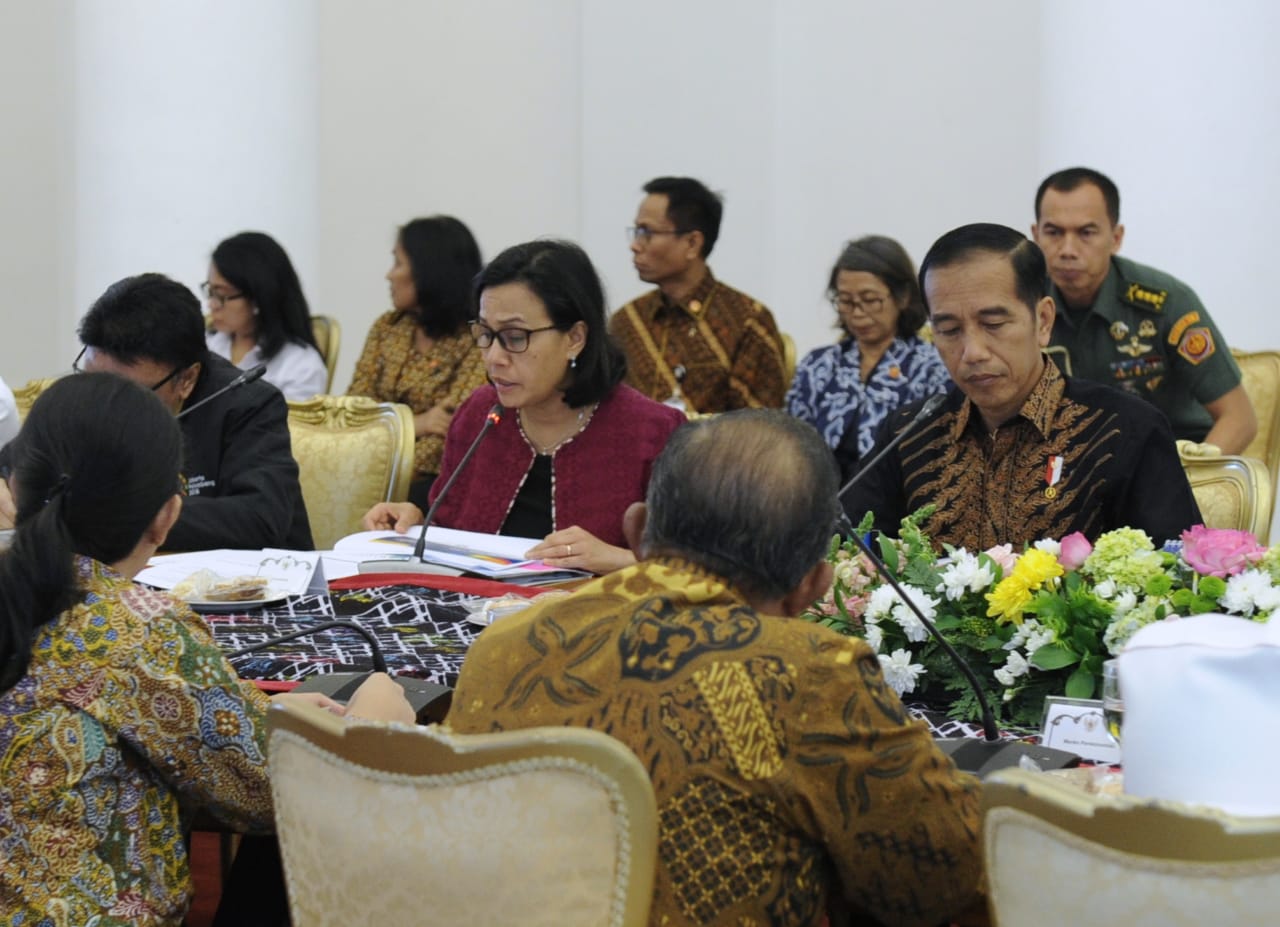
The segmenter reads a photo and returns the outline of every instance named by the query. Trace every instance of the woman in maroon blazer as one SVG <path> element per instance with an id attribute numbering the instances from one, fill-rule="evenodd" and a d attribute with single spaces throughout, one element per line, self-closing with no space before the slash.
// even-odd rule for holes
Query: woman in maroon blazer
<path id="1" fill-rule="evenodd" d="M 434 522 L 447 527 L 544 539 L 527 554 L 554 565 L 605 573 L 635 561 L 622 536 L 622 514 L 631 503 L 643 501 L 653 462 L 685 415 L 624 386 L 625 357 L 606 332 L 604 291 L 589 258 L 578 246 L 564 241 L 540 240 L 515 246 L 498 255 L 476 278 L 477 319 L 471 323 L 472 335 L 484 358 L 489 384 L 473 393 L 456 412 L 447 436 L 439 478 L 431 491 L 433 502 L 497 403 L 504 412 L 437 511 Z M 422 522 L 422 510 L 410 503 L 382 503 L 365 515 L 365 528 L 405 530 Z"/>

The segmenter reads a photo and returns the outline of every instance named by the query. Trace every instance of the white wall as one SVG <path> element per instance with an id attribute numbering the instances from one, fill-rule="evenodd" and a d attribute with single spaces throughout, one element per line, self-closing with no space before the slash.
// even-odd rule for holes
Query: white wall
<path id="1" fill-rule="evenodd" d="M 75 316 L 71 309 L 74 255 L 70 216 L 70 136 L 73 96 L 71 78 L 72 0 L 53 0 L 47 3 L 4 2 L 0 24 L 0 201 L 0 374 L 11 387 L 69 366 L 75 354 L 66 352 L 74 340 L 64 337 Z"/>
<path id="2" fill-rule="evenodd" d="M 390 306 L 385 278 L 397 227 L 415 216 L 454 214 L 472 228 L 486 260 L 508 245 L 542 235 L 580 236 L 579 176 L 581 164 L 579 3 L 575 0 L 482 0 L 466 3 L 372 0 L 358 4 L 326 0 L 321 3 L 320 142 L 318 157 L 321 182 L 320 273 L 309 293 L 314 311 L 335 315 L 345 328 L 334 390 L 345 391 L 369 324 Z"/>
<path id="3" fill-rule="evenodd" d="M 1028 228 L 1035 185 L 1049 170 L 1083 161 L 1115 175 L 1123 191 L 1127 254 L 1177 273 L 1198 288 L 1234 342 L 1280 347 L 1280 315 L 1268 307 L 1268 218 L 1280 205 L 1272 155 L 1280 132 L 1280 81 L 1268 52 L 1280 37 L 1280 14 L 1265 0 L 1228 0 L 1206 12 L 1137 0 L 1084 0 L 1074 3 L 829 0 L 655 0 L 643 6 L 596 0 L 367 0 L 282 0 L 278 3 L 56 0 L 42 5 L 0 0 L 0 111 L 4 116 L 0 283 L 0 372 L 13 382 L 66 369 L 75 321 L 109 278 L 155 268 L 196 283 L 211 245 L 230 232 L 255 225 L 279 236 L 293 254 L 314 307 L 345 324 L 337 387 L 344 389 L 368 324 L 388 306 L 384 275 L 396 226 L 415 215 L 452 212 L 474 228 L 486 257 L 517 241 L 548 233 L 579 239 L 596 259 L 615 307 L 639 291 L 623 238 L 647 178 L 672 171 L 697 175 L 727 196 L 724 230 L 711 262 L 719 275 L 769 303 L 803 351 L 832 336 L 821 290 L 843 240 L 873 231 L 894 235 L 919 259 L 936 235 L 962 222 L 988 219 Z M 154 115 L 141 129 L 149 145 L 168 133 L 163 174 L 144 159 L 133 177 L 117 113 Z M 262 115 L 296 101 L 284 158 Z M 139 215 L 102 191 L 135 193 L 148 181 L 164 189 Z M 130 42 L 130 62 L 106 53 L 114 40 Z M 285 35 L 294 43 L 280 65 L 271 56 Z M 109 184 L 94 163 L 100 152 L 109 156 Z"/>
<path id="4" fill-rule="evenodd" d="M 1041 44 L 1042 66 L 1040 174 L 1081 162 L 1104 171 L 1119 185 L 1125 231 L 1123 254 L 1173 273 L 1195 288 L 1231 343 L 1249 349 L 1280 347 L 1280 316 L 1272 293 L 1273 219 L 1280 214 L 1280 177 L 1275 156 L 1280 137 L 1280 67 L 1274 51 L 1280 38 L 1280 7 L 1268 0 L 1224 0 L 1211 4 L 1170 4 L 1153 0 L 1079 0 L 1073 3 L 1045 3 Z"/>

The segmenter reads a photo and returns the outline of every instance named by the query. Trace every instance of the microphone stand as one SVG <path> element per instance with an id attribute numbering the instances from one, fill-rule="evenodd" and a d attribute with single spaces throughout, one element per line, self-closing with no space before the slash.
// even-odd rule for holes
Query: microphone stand
<path id="1" fill-rule="evenodd" d="M 499 402 L 487 414 L 484 424 L 472 443 L 446 481 L 425 515 L 421 531 L 414 548 L 411 561 L 402 560 L 393 558 L 365 561 L 359 565 L 359 573 L 400 573 L 446 575 L 460 576 L 464 571 L 442 565 L 425 562 L 425 548 L 427 531 L 437 510 L 489 431 L 500 422 L 505 409 Z"/>
<path id="2" fill-rule="evenodd" d="M 373 672 L 388 673 L 384 657 L 375 637 L 368 629 L 353 621 L 339 619 L 328 620 L 241 648 L 225 655 L 230 660 L 258 651 L 265 650 L 286 642 L 336 628 L 342 628 L 354 631 L 361 635 L 369 646 Z M 439 722 L 443 720 L 451 703 L 452 689 L 446 686 L 410 677 L 391 677 L 400 685 L 420 724 Z M 318 692 L 337 701 L 346 702 L 371 674 L 364 672 L 318 673 L 307 677 L 292 691 L 301 692 Z"/>
<path id="3" fill-rule="evenodd" d="M 1002 739 L 986 694 L 973 670 L 953 646 L 921 611 L 860 535 L 855 530 L 851 536 L 860 550 L 869 560 L 876 571 L 897 593 L 900 599 L 912 612 L 960 670 L 978 701 L 982 715 L 983 739 L 968 737 L 936 738 L 935 743 L 950 756 L 960 770 L 983 776 L 997 769 L 1021 765 L 1024 757 L 1042 769 L 1055 769 L 1078 766 L 1081 760 L 1079 755 L 1049 747 Z"/>
<path id="4" fill-rule="evenodd" d="M 221 388 L 217 390 L 210 395 L 179 412 L 174 418 L 181 419 L 193 411 L 231 391 L 261 378 L 266 372 L 267 368 L 266 364 L 259 364 L 241 374 Z"/>

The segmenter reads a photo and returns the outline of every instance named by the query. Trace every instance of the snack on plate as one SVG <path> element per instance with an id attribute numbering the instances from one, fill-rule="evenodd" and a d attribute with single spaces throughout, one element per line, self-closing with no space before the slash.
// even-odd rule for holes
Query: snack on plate
<path id="1" fill-rule="evenodd" d="M 265 597 L 269 583 L 269 578 L 260 576 L 246 575 L 230 578 L 223 577 L 208 569 L 202 569 L 192 574 L 174 586 L 171 591 L 174 596 L 185 601 L 249 601 Z"/>

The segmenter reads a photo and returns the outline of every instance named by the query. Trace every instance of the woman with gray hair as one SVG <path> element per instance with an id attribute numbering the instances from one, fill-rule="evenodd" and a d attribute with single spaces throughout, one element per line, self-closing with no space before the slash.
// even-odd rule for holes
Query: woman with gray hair
<path id="1" fill-rule="evenodd" d="M 837 314 L 836 327 L 843 333 L 839 343 L 812 350 L 800 363 L 786 398 L 787 412 L 812 424 L 833 450 L 844 481 L 850 478 L 874 443 L 877 431 L 887 415 L 898 407 L 946 390 L 951 381 L 934 346 L 918 334 L 927 317 L 912 261 L 903 247 L 893 239 L 874 235 L 848 242 L 829 275 L 827 296 Z"/>

